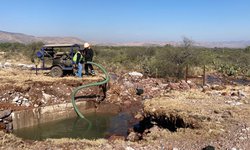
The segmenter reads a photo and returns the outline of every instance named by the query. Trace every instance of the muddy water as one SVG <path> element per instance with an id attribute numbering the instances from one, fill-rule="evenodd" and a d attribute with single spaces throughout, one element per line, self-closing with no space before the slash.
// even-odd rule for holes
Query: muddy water
<path id="1" fill-rule="evenodd" d="M 131 117 L 130 115 L 126 113 L 120 113 L 116 115 L 112 114 L 108 114 L 92 113 L 94 114 L 89 114 L 84 116 L 93 123 L 92 124 L 91 126 L 84 120 L 77 117 L 78 118 L 70 118 L 63 120 L 46 123 L 31 127 L 19 129 L 13 132 L 15 135 L 24 139 L 37 140 L 43 140 L 49 138 L 78 138 L 82 139 L 84 138 L 88 139 L 107 138 L 111 136 L 111 135 L 115 135 L 126 136 L 129 125 L 128 121 L 132 118 Z"/>

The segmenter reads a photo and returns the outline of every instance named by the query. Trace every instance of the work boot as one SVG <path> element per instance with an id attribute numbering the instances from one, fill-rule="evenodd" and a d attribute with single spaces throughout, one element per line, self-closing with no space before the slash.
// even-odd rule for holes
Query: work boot
<path id="1" fill-rule="evenodd" d="M 95 75 L 95 71 L 93 70 L 91 70 L 91 74 L 94 75 Z"/>

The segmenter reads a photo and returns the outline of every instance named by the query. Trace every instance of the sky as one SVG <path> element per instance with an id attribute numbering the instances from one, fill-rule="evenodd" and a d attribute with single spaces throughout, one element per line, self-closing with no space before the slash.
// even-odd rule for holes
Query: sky
<path id="1" fill-rule="evenodd" d="M 78 37 L 86 41 L 107 42 L 137 42 L 180 41 L 184 36 L 196 41 L 227 41 L 250 40 L 250 13 L 249 9 L 250 5 L 250 0 L 0 0 L 0 30 L 5 31 L 22 33 L 37 36 L 69 36 Z"/>

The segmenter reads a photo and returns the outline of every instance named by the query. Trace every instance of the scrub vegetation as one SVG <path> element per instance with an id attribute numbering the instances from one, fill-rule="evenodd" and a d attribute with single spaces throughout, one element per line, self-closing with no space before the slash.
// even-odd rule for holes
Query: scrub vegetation
<path id="1" fill-rule="evenodd" d="M 182 78 L 184 75 L 186 66 L 190 67 L 189 68 L 189 75 L 201 75 L 202 69 L 205 64 L 207 69 L 222 73 L 228 76 L 235 76 L 239 75 L 244 76 L 250 76 L 250 71 L 249 73 L 250 65 L 250 46 L 244 49 L 240 48 L 235 49 L 229 48 L 214 48 L 194 47 L 191 40 L 184 38 L 183 40 L 183 44 L 177 47 L 169 45 L 161 46 L 94 46 L 95 56 L 94 61 L 98 63 L 104 64 L 111 71 L 115 72 L 119 72 L 123 70 L 132 70 L 141 72 L 151 77 L 173 77 Z M 18 43 L 0 43 L 0 51 L 4 52 L 4 58 L 5 60 L 13 58 L 19 59 L 21 58 L 29 61 L 35 58 L 35 52 L 39 50 L 44 43 L 38 42 L 36 43 L 32 43 L 27 45 Z"/>
<path id="2" fill-rule="evenodd" d="M 182 45 L 174 47 L 170 45 L 160 46 L 93 46 L 95 53 L 94 61 L 105 66 L 109 71 L 111 78 L 105 101 L 95 105 L 97 110 L 104 109 L 113 109 L 113 111 L 130 113 L 133 117 L 126 124 L 132 127 L 128 129 L 128 135 L 125 137 L 117 135 L 110 135 L 105 139 L 88 140 L 84 139 L 47 139 L 43 141 L 38 141 L 21 139 L 13 135 L 0 131 L 0 149 L 104 149 L 102 150 L 116 149 L 201 149 L 209 145 L 219 149 L 246 149 L 249 147 L 250 127 L 250 94 L 249 78 L 245 80 L 236 81 L 234 77 L 242 76 L 249 77 L 250 51 L 250 46 L 244 49 L 212 48 L 197 47 L 193 46 L 193 42 L 184 37 Z M 2 82 L 0 86 L 0 109 L 5 110 L 11 108 L 12 111 L 16 111 L 30 109 L 68 102 L 70 102 L 72 90 L 76 87 L 99 79 L 98 76 L 92 77 L 76 78 L 71 76 L 60 78 L 48 76 L 47 72 L 43 72 L 39 71 L 37 75 L 31 70 L 20 67 L 19 63 L 31 63 L 36 53 L 44 43 L 34 43 L 27 45 L 16 43 L 0 43 L 0 58 L 2 67 L 0 70 L 0 78 Z M 207 70 L 207 83 L 205 86 L 198 84 L 199 79 L 195 78 L 189 78 L 188 83 L 181 79 L 185 76 L 185 72 L 187 65 L 190 76 L 202 75 L 204 65 Z M 102 90 L 98 87 L 81 91 L 78 96 L 96 95 L 101 98 Z M 130 75 L 131 71 L 137 71 L 143 73 L 143 77 L 139 77 Z M 173 82 L 168 80 L 168 77 L 178 78 L 182 81 Z M 0 123 L 7 130 L 6 120 L 7 116 Z M 135 92 L 139 88 L 143 88 L 144 93 L 139 95 Z M 97 98 L 91 97 L 93 101 Z M 116 109 L 114 106 L 120 106 Z M 111 105 L 103 105 L 107 103 Z"/>

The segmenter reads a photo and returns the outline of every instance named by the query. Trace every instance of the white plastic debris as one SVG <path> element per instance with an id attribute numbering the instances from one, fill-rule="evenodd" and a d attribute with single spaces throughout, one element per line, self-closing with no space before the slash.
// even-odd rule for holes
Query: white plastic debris
<path id="1" fill-rule="evenodd" d="M 143 74 L 138 72 L 129 72 L 128 74 L 131 76 L 143 77 Z"/>

